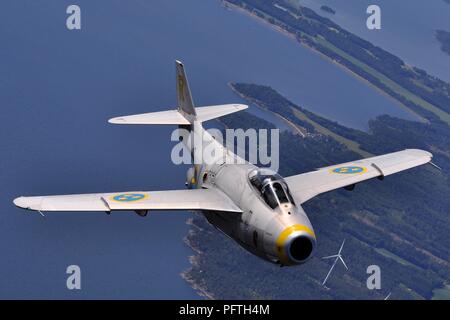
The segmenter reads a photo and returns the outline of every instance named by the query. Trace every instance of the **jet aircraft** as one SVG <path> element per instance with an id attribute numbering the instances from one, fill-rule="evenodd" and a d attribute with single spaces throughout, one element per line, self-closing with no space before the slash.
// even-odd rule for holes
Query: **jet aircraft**
<path id="1" fill-rule="evenodd" d="M 304 263 L 311 257 L 316 246 L 316 234 L 302 206 L 308 200 L 323 193 L 341 188 L 352 189 L 357 183 L 374 178 L 382 179 L 386 176 L 430 162 L 433 155 L 425 150 L 410 149 L 321 168 L 313 171 L 283 178 L 278 174 L 247 162 L 241 163 L 234 161 L 238 156 L 213 139 L 202 125 L 203 122 L 246 109 L 247 105 L 233 104 L 199 107 L 194 106 L 184 66 L 180 61 L 176 61 L 177 109 L 165 111 L 117 117 L 109 120 L 111 124 L 144 125 L 171 124 L 201 135 L 205 146 L 214 143 L 216 148 L 223 150 L 225 155 L 221 160 L 211 164 L 206 163 L 196 164 L 188 170 L 186 183 L 189 189 L 158 191 L 132 191 L 108 193 L 21 197 L 15 199 L 14 204 L 21 208 L 42 212 L 51 211 L 104 211 L 108 213 L 115 211 L 133 211 L 142 216 L 153 210 L 189 210 L 201 212 L 211 224 L 233 239 L 248 251 L 268 261 L 284 266 L 290 266 Z M 192 136 L 182 138 L 183 142 L 193 155 L 196 151 L 192 142 Z"/>

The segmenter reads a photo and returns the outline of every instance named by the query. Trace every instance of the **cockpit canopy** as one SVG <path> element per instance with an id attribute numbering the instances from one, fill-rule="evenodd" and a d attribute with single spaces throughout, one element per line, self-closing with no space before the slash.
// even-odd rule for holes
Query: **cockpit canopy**
<path id="1" fill-rule="evenodd" d="M 267 169 L 255 169 L 250 172 L 248 176 L 250 182 L 253 186 L 260 194 L 263 199 L 267 204 L 267 205 L 273 209 L 284 203 L 290 203 L 295 205 L 292 197 L 290 193 L 287 185 L 283 178 L 278 174 L 271 171 Z"/>

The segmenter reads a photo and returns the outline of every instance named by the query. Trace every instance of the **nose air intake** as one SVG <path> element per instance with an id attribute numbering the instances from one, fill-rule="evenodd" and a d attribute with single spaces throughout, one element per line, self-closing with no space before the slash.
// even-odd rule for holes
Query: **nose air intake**
<path id="1" fill-rule="evenodd" d="M 295 265 L 304 263 L 311 257 L 316 245 L 316 240 L 314 232 L 311 227 L 310 227 L 305 224 L 295 224 L 284 229 L 279 235 L 275 243 L 280 265 Z"/>
<path id="2" fill-rule="evenodd" d="M 302 262 L 306 260 L 311 256 L 314 246 L 312 239 L 309 237 L 304 235 L 300 235 L 292 239 L 289 245 L 289 256 L 295 261 Z"/>

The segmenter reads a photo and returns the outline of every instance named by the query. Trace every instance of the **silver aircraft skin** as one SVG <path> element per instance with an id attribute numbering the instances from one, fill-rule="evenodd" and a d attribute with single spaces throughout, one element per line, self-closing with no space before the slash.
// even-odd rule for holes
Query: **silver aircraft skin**
<path id="1" fill-rule="evenodd" d="M 200 211 L 211 224 L 233 239 L 248 251 L 268 261 L 284 266 L 298 265 L 305 262 L 311 257 L 316 246 L 316 234 L 301 204 L 322 193 L 345 187 L 351 190 L 356 183 L 376 177 L 381 180 L 388 175 L 431 162 L 432 154 L 426 151 L 415 149 L 410 149 L 323 168 L 310 172 L 284 178 L 275 173 L 244 161 L 237 163 L 238 156 L 231 152 L 210 136 L 202 126 L 202 122 L 245 109 L 245 105 L 233 104 L 195 108 L 192 99 L 183 64 L 176 60 L 177 110 L 172 110 L 113 118 L 108 121 L 114 124 L 172 124 L 188 130 L 191 134 L 181 138 L 194 157 L 196 151 L 192 140 L 194 135 L 201 136 L 203 148 L 211 144 L 223 151 L 224 156 L 212 164 L 205 163 L 193 165 L 187 172 L 187 190 L 149 191 L 136 191 L 75 195 L 20 197 L 15 199 L 14 204 L 21 208 L 42 212 L 47 211 L 104 211 L 108 213 L 115 211 L 133 211 L 144 217 L 150 210 L 187 210 Z"/>

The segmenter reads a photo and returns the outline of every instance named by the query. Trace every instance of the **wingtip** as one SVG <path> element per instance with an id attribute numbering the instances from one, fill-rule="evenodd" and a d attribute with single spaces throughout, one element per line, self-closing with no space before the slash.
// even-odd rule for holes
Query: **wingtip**
<path id="1" fill-rule="evenodd" d="M 232 104 L 232 105 L 236 110 L 237 111 L 241 111 L 246 109 L 250 106 L 243 104 Z"/>
<path id="2" fill-rule="evenodd" d="M 415 154 L 419 156 L 426 156 L 430 158 L 431 159 L 433 158 L 433 154 L 430 152 L 425 150 L 419 149 L 407 149 L 409 153 Z"/>
<path id="3" fill-rule="evenodd" d="M 26 202 L 25 204 L 24 197 L 22 196 L 20 197 L 18 197 L 13 200 L 14 205 L 19 208 L 23 209 L 27 209 Z"/>
<path id="4" fill-rule="evenodd" d="M 22 197 L 18 197 L 13 200 L 14 205 L 19 208 L 29 210 L 33 210 L 37 211 L 40 210 L 41 206 L 41 202 L 42 198 L 40 197 L 26 197 L 20 196 Z"/>
<path id="5" fill-rule="evenodd" d="M 124 124 L 126 121 L 121 117 L 115 117 L 117 118 L 112 118 L 108 120 L 108 123 L 113 124 Z"/>

